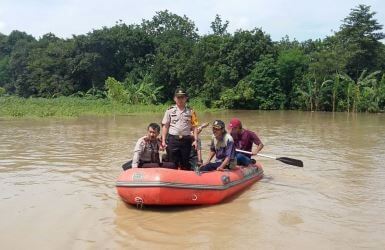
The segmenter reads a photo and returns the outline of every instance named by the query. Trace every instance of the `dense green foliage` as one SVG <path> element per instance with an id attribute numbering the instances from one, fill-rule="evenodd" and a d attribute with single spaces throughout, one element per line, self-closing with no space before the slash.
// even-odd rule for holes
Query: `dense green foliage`
<path id="1" fill-rule="evenodd" d="M 61 39 L 50 33 L 37 39 L 21 31 L 14 31 L 7 35 L 0 34 L 0 95 L 26 97 L 57 98 L 60 103 L 60 96 L 70 96 L 76 100 L 80 97 L 105 105 L 136 105 L 159 104 L 171 100 L 175 87 L 181 86 L 187 89 L 191 97 L 201 106 L 237 109 L 298 109 L 331 111 L 374 112 L 385 111 L 385 46 L 381 41 L 385 36 L 381 31 L 383 26 L 379 24 L 369 6 L 359 5 L 343 20 L 339 30 L 322 40 L 292 41 L 287 37 L 277 42 L 272 41 L 269 35 L 258 28 L 251 30 L 239 30 L 231 34 L 227 32 L 229 21 L 224 21 L 217 15 L 211 25 L 212 33 L 200 36 L 194 22 L 185 16 L 181 17 L 166 10 L 159 12 L 150 20 L 145 20 L 139 25 L 129 25 L 119 22 L 113 27 L 107 27 L 67 39 Z"/>

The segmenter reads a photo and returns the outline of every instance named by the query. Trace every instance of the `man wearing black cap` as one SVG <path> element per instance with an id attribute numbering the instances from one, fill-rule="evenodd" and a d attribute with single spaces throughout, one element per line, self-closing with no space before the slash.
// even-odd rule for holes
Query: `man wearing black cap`
<path id="1" fill-rule="evenodd" d="M 189 157 L 192 145 L 196 150 L 198 137 L 197 127 L 198 123 L 195 111 L 188 107 L 186 104 L 188 98 L 186 93 L 183 89 L 179 88 L 175 92 L 174 97 L 175 105 L 171 106 L 165 113 L 162 122 L 163 127 L 162 130 L 162 147 L 167 149 L 167 153 L 170 161 L 175 163 L 183 169 L 186 170 L 192 170 L 189 161 Z M 166 136 L 168 139 L 168 144 L 166 144 Z M 193 136 L 191 136 L 191 131 L 193 131 Z"/>
<path id="2" fill-rule="evenodd" d="M 236 167 L 235 154 L 235 148 L 233 139 L 231 135 L 226 132 L 224 122 L 220 120 L 216 120 L 213 124 L 213 134 L 211 142 L 210 150 L 210 154 L 207 161 L 200 169 L 202 171 L 209 171 L 216 170 L 223 171 L 226 167 L 231 169 Z M 215 162 L 210 162 L 215 155 L 216 157 Z"/>

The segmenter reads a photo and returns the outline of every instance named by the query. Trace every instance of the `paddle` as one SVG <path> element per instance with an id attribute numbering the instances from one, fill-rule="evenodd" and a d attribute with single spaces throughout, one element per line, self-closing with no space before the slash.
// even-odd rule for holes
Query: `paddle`
<path id="1" fill-rule="evenodd" d="M 129 161 L 123 164 L 122 167 L 124 171 L 128 169 L 132 168 L 132 160 L 129 160 Z"/>
<path id="2" fill-rule="evenodd" d="M 263 154 L 258 153 L 257 156 L 260 156 L 273 159 L 280 161 L 289 165 L 291 165 L 299 167 L 303 167 L 303 162 L 301 160 L 285 157 L 276 157 Z M 244 153 L 252 155 L 252 152 L 242 150 L 238 149 L 235 150 L 238 152 Z"/>
<path id="3" fill-rule="evenodd" d="M 176 169 L 176 167 L 174 163 L 172 162 L 163 162 L 163 156 L 165 153 L 164 151 L 160 151 L 160 163 L 143 163 L 145 164 L 141 165 L 141 168 L 151 168 L 160 167 L 165 168 Z M 125 171 L 132 168 L 132 159 L 122 165 L 122 169 Z"/>

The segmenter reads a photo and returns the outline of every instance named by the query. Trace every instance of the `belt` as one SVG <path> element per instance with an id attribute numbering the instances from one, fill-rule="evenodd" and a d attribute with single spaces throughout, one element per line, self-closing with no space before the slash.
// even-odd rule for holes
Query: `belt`
<path id="1" fill-rule="evenodd" d="M 176 139 L 182 140 L 183 139 L 191 139 L 192 138 L 191 135 L 173 135 L 169 134 L 167 135 Z"/>

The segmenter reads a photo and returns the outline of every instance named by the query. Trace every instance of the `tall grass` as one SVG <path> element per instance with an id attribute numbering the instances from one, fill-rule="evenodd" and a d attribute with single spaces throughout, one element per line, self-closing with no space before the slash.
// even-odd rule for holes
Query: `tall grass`
<path id="1" fill-rule="evenodd" d="M 27 98 L 29 99 L 14 97 L 0 97 L 0 116 L 11 117 L 58 117 L 86 115 L 122 115 L 134 113 L 157 112 L 163 112 L 167 107 L 166 105 L 141 105 L 119 104 L 111 102 L 106 99 L 99 99 L 93 100 L 77 97 L 61 97 L 53 99 L 35 98 Z"/>
<path id="2" fill-rule="evenodd" d="M 89 99 L 78 97 L 60 97 L 51 99 L 39 98 L 2 97 L 0 97 L 0 117 L 69 117 L 85 115 L 105 116 L 112 115 L 122 115 L 144 113 L 163 113 L 170 105 L 170 103 L 167 104 L 153 105 L 118 103 L 105 99 Z M 203 111 L 207 110 L 201 102 L 197 102 L 191 106 L 198 111 Z"/>

